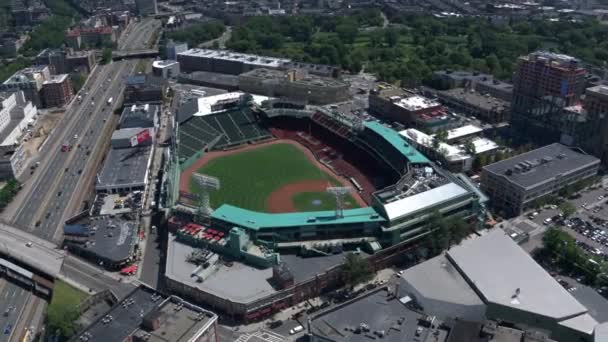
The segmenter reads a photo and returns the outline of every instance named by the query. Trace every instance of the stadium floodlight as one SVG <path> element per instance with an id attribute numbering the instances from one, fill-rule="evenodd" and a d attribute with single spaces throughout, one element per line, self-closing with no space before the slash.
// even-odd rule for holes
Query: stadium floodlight
<path id="1" fill-rule="evenodd" d="M 205 216 L 209 216 L 213 211 L 210 205 L 210 194 L 212 191 L 216 191 L 220 189 L 220 183 L 219 179 L 214 177 L 197 173 L 193 173 L 192 177 L 194 181 L 200 189 L 199 202 L 199 211 Z"/>
<path id="2" fill-rule="evenodd" d="M 333 195 L 336 201 L 336 205 L 335 214 L 336 218 L 342 218 L 344 209 L 344 198 L 352 191 L 352 187 L 327 187 L 326 192 Z"/>

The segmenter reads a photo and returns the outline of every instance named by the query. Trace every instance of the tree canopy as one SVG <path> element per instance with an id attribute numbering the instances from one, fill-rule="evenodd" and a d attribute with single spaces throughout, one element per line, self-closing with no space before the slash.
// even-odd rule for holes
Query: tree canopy
<path id="1" fill-rule="evenodd" d="M 369 261 L 356 254 L 351 252 L 346 254 L 345 258 L 345 262 L 342 268 L 342 279 L 346 285 L 352 288 L 358 284 L 371 280 L 373 277 L 373 273 L 372 268 Z"/>
<path id="2" fill-rule="evenodd" d="M 381 80 L 392 82 L 400 81 L 403 85 L 414 86 L 429 80 L 432 70 L 447 69 L 467 69 L 490 73 L 501 79 L 510 79 L 516 57 L 541 49 L 571 54 L 593 64 L 601 65 L 608 56 L 608 27 L 591 19 L 574 22 L 552 22 L 544 20 L 533 20 L 504 25 L 496 25 L 481 17 L 446 18 L 440 19 L 424 14 L 389 14 L 391 24 L 387 27 L 382 26 L 382 16 L 378 10 L 359 10 L 343 16 L 309 16 L 271 17 L 265 16 L 251 17 L 235 26 L 227 47 L 237 51 L 289 57 L 299 61 L 339 65 L 348 70 L 358 72 L 364 65 L 366 70 L 377 74 Z"/>
<path id="3" fill-rule="evenodd" d="M 192 25 L 180 30 L 166 32 L 166 38 L 181 42 L 186 42 L 189 46 L 194 47 L 204 42 L 218 38 L 224 33 L 226 29 L 223 23 L 215 21 L 208 22 Z"/>

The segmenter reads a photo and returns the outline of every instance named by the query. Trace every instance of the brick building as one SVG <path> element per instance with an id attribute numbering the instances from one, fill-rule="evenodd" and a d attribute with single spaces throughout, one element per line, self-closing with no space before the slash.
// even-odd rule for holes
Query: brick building
<path id="1" fill-rule="evenodd" d="M 42 93 L 43 95 L 43 101 L 46 107 L 62 107 L 69 103 L 74 95 L 73 90 L 69 76 L 66 74 L 62 74 L 60 75 L 54 75 L 43 83 Z"/>
<path id="2" fill-rule="evenodd" d="M 578 102 L 585 86 L 587 72 L 578 59 L 565 55 L 546 52 L 535 52 L 518 59 L 513 78 L 513 97 L 511 107 L 511 124 L 518 133 L 526 137 L 535 137 L 549 141 L 558 141 L 560 133 L 560 115 L 564 107 L 572 106 Z"/>

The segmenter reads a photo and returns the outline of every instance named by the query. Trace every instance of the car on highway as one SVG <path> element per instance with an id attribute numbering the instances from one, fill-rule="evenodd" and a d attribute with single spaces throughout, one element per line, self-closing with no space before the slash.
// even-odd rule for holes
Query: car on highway
<path id="1" fill-rule="evenodd" d="M 5 326 L 4 333 L 5 335 L 9 335 L 11 333 L 13 326 L 13 325 L 9 323 Z"/>

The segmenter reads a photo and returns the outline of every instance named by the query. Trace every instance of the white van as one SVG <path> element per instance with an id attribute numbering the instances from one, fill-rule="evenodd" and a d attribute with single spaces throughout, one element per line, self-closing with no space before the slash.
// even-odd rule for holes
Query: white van
<path id="1" fill-rule="evenodd" d="M 289 331 L 290 335 L 293 335 L 300 332 L 304 330 L 304 327 L 300 325 L 297 326 L 293 328 Z"/>

